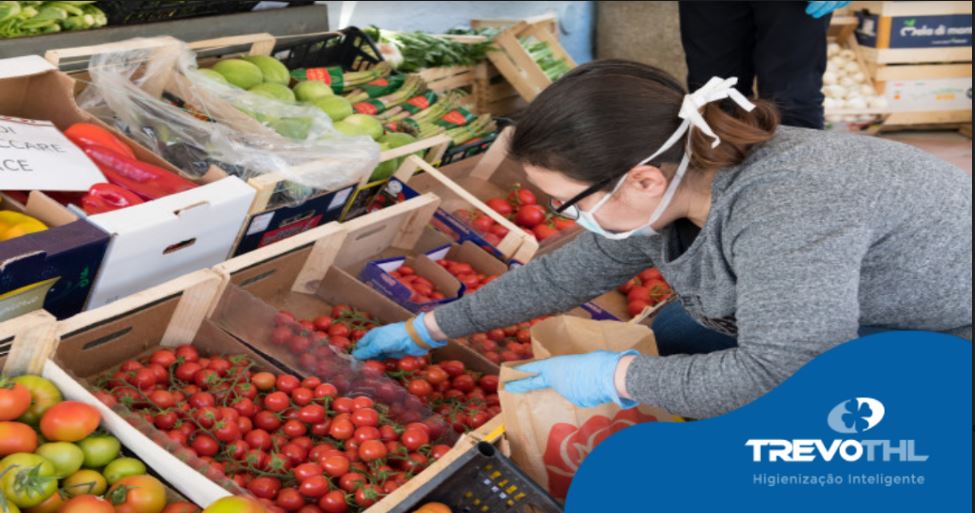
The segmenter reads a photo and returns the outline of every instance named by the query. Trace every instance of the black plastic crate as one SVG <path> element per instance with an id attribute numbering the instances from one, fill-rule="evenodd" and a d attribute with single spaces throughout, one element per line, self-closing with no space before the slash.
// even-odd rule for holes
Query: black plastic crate
<path id="1" fill-rule="evenodd" d="M 250 11 L 260 2 L 256 1 L 223 0 L 103 0 L 96 4 L 105 12 L 110 26 L 125 25 L 170 21 L 197 17 L 226 15 Z"/>
<path id="2" fill-rule="evenodd" d="M 547 492 L 529 478 L 507 458 L 500 454 L 494 446 L 485 442 L 481 442 L 451 463 L 439 474 L 412 493 L 408 499 L 392 508 L 389 513 L 407 513 L 427 502 L 441 502 L 450 507 L 453 513 L 561 513 L 564 509 Z"/>
<path id="3" fill-rule="evenodd" d="M 347 27 L 337 32 L 303 36 L 280 36 L 271 55 L 277 58 L 290 70 L 302 68 L 340 66 L 347 71 L 357 71 L 365 69 L 383 61 L 382 57 L 375 43 L 357 27 Z"/>

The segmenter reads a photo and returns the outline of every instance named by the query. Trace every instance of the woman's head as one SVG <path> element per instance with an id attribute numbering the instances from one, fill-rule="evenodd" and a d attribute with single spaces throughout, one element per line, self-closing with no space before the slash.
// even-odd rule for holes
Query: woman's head
<path id="1" fill-rule="evenodd" d="M 684 152 L 686 138 L 691 137 L 690 173 L 733 166 L 742 162 L 752 147 L 771 138 L 778 124 L 776 109 L 760 101 L 751 113 L 733 106 L 726 111 L 717 103 L 709 103 L 702 110 L 703 117 L 722 142 L 718 147 L 711 149 L 712 139 L 694 128 L 670 148 L 645 165 L 636 165 L 658 150 L 677 129 L 682 121 L 678 115 L 686 92 L 674 78 L 657 68 L 633 62 L 603 59 L 580 66 L 546 89 L 531 103 L 517 120 L 509 149 L 511 157 L 523 163 L 531 181 L 558 200 L 566 201 L 596 185 L 598 190 L 577 203 L 582 210 L 589 210 L 613 189 L 625 174 L 624 182 L 599 211 L 598 218 L 601 225 L 613 231 L 625 231 L 646 222 L 660 200 Z"/>

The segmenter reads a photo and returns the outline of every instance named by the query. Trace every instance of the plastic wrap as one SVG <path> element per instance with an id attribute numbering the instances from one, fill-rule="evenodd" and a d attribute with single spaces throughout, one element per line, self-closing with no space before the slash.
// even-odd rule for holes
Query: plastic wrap
<path id="1" fill-rule="evenodd" d="M 366 136 L 346 136 L 335 129 L 329 117 L 317 108 L 299 104 L 290 104 L 270 99 L 209 78 L 198 71 L 195 53 L 180 41 L 169 37 L 131 40 L 132 49 L 97 54 L 91 58 L 89 69 L 91 83 L 78 99 L 82 107 L 107 122 L 114 124 L 158 153 L 192 177 L 201 178 L 214 165 L 245 180 L 271 172 L 285 180 L 275 192 L 274 203 L 299 203 L 316 192 L 333 190 L 356 181 L 371 172 L 378 165 L 380 146 Z"/>

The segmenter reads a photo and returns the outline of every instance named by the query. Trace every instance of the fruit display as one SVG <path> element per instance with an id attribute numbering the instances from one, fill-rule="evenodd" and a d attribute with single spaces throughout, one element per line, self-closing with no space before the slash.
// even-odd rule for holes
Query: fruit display
<path id="1" fill-rule="evenodd" d="M 562 232 L 573 229 L 576 225 L 574 221 L 551 213 L 542 205 L 538 204 L 536 196 L 532 191 L 515 183 L 507 197 L 491 197 L 484 202 L 496 212 L 510 220 L 540 242 L 558 235 Z M 473 228 L 490 244 L 497 245 L 509 231 L 494 221 L 491 217 L 485 214 L 462 209 L 453 213 Z"/>
<path id="2" fill-rule="evenodd" d="M 414 72 L 426 68 L 450 66 L 470 66 L 486 60 L 487 52 L 492 51 L 493 43 L 489 40 L 477 43 L 462 43 L 448 37 L 418 31 L 404 32 L 382 29 L 374 26 L 363 30 L 376 42 L 384 59 L 396 69 L 405 72 Z"/>
<path id="3" fill-rule="evenodd" d="M 663 278 L 657 268 L 652 267 L 640 272 L 636 277 L 629 280 L 618 288 L 619 292 L 625 295 L 627 299 L 627 309 L 630 316 L 635 316 L 641 313 L 645 308 L 654 306 L 664 301 L 672 295 L 672 290 Z"/>
<path id="4" fill-rule="evenodd" d="M 460 145 L 494 132 L 497 127 L 490 115 L 476 116 L 461 107 L 456 96 L 449 94 L 443 97 L 427 89 L 427 85 L 419 75 L 394 73 L 389 64 L 382 62 L 367 70 L 346 72 L 337 67 L 296 69 L 289 71 L 279 60 L 269 56 L 245 56 L 218 61 L 210 68 L 201 70 L 207 77 L 227 83 L 261 96 L 288 104 L 304 104 L 319 109 L 329 117 L 338 131 L 349 136 L 368 136 L 380 144 L 382 150 L 394 149 L 425 138 L 447 133 L 454 145 Z M 405 157 L 381 163 L 373 172 L 370 181 L 383 180 L 393 174 Z M 303 137 L 308 130 L 288 131 L 279 123 L 270 125 L 282 135 Z"/>
<path id="5" fill-rule="evenodd" d="M 362 395 L 343 395 L 345 387 L 313 377 L 301 379 L 293 375 L 260 370 L 248 355 L 203 356 L 195 346 L 186 345 L 158 350 L 139 359 L 127 360 L 96 383 L 100 399 L 110 404 L 119 404 L 164 433 L 167 439 L 209 464 L 209 471 L 229 479 L 261 500 L 268 511 L 319 511 L 336 513 L 366 509 L 451 449 L 435 441 L 443 434 L 443 424 L 434 420 L 399 423 L 391 407 Z"/>
<path id="6" fill-rule="evenodd" d="M 487 332 L 473 334 L 462 340 L 464 344 L 481 354 L 495 365 L 503 362 L 523 360 L 534 358 L 531 346 L 531 327 L 547 318 L 539 317 L 532 320 L 503 328 L 492 329 Z"/>
<path id="7" fill-rule="evenodd" d="M 106 14 L 91 1 L 2 1 L 0 5 L 0 39 L 7 39 L 21 37 L 56 33 L 64 31 L 77 31 L 100 28 L 106 26 L 108 22 Z"/>
<path id="8" fill-rule="evenodd" d="M 26 513 L 197 513 L 201 509 L 188 502 L 168 502 L 168 489 L 162 482 L 147 473 L 147 468 L 139 459 L 124 455 L 121 444 L 117 438 L 99 429 L 101 417 L 97 409 L 86 403 L 63 400 L 60 391 L 53 382 L 37 375 L 23 375 L 12 378 L 0 377 L 0 501 L 0 511 L 11 513 L 22 511 Z"/>
<path id="9" fill-rule="evenodd" d="M 436 262 L 459 280 L 465 287 L 465 294 L 474 292 L 498 277 L 498 274 L 486 274 L 478 273 L 471 264 L 454 260 L 445 259 L 438 259 Z"/>
<path id="10" fill-rule="evenodd" d="M 29 215 L 19 212 L 8 210 L 0 210 L 0 241 L 4 241 L 16 238 L 28 234 L 46 230 L 47 226 L 39 220 Z"/>

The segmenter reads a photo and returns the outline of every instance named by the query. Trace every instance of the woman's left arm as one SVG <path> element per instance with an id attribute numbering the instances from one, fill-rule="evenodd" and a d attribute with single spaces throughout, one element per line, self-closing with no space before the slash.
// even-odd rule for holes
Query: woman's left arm
<path id="1" fill-rule="evenodd" d="M 711 417 L 741 406 L 759 397 L 789 377 L 808 361 L 837 344 L 856 338 L 859 326 L 859 290 L 861 263 L 872 238 L 868 220 L 871 215 L 869 202 L 827 201 L 814 193 L 806 197 L 768 186 L 757 201 L 743 204 L 736 215 L 743 221 L 731 222 L 725 235 L 732 237 L 732 262 L 737 278 L 737 307 L 738 347 L 708 354 L 659 357 L 640 357 L 625 361 L 625 395 L 643 403 L 658 405 L 674 413 L 696 418 Z M 774 201 L 782 197 L 791 201 Z"/>

